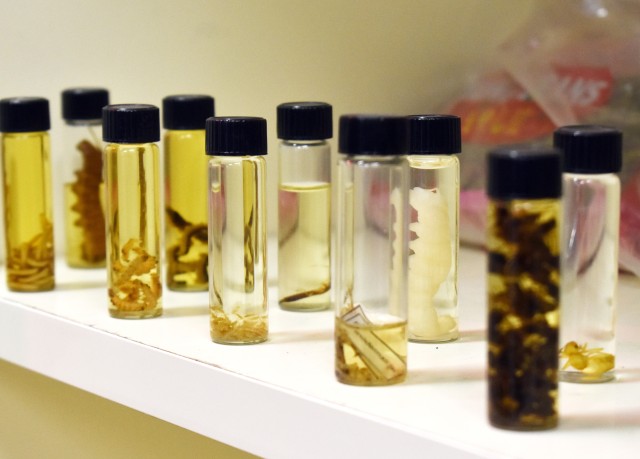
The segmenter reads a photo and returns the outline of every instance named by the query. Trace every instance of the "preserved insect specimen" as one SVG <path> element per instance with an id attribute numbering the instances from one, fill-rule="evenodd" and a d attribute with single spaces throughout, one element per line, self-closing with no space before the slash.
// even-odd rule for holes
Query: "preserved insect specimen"
<path id="1" fill-rule="evenodd" d="M 7 257 L 7 280 L 9 288 L 16 291 L 38 291 L 49 290 L 53 288 L 53 261 L 54 256 L 53 249 L 53 232 L 51 223 L 41 213 L 40 220 L 40 232 L 30 240 L 12 248 Z"/>
<path id="2" fill-rule="evenodd" d="M 99 191 L 102 180 L 102 152 L 86 139 L 77 144 L 77 149 L 83 157 L 81 169 L 75 171 L 76 178 L 75 182 L 65 184 L 65 193 L 67 241 L 67 260 L 70 266 L 77 267 L 99 267 L 104 266 L 106 253 L 105 244 L 105 223 L 104 216 L 100 202 Z"/>
<path id="3" fill-rule="evenodd" d="M 410 224 L 410 229 L 415 234 L 415 238 L 409 242 L 410 253 L 409 258 L 409 325 L 410 339 L 418 341 L 445 341 L 457 338 L 457 320 L 455 314 L 455 302 L 450 301 L 451 294 L 457 296 L 456 284 L 443 285 L 450 275 L 453 266 L 456 261 L 452 253 L 452 245 L 456 244 L 450 229 L 448 206 L 438 189 L 414 188 L 410 190 L 409 199 L 410 205 L 416 212 L 416 221 Z M 444 288 L 444 294 L 437 297 L 438 291 Z"/>
<path id="4" fill-rule="evenodd" d="M 136 239 L 131 239 L 122 247 L 121 256 L 113 259 L 111 269 L 112 273 L 109 291 L 109 296 L 113 307 L 111 315 L 129 317 L 131 313 L 149 313 L 156 314 L 161 296 L 161 287 L 158 270 L 158 262 L 157 258 L 149 255 L 140 245 L 140 241 Z"/>
<path id="5" fill-rule="evenodd" d="M 572 368 L 586 375 L 586 382 L 590 376 L 594 381 L 598 381 L 601 376 L 614 368 L 615 364 L 615 359 L 614 355 L 604 352 L 602 348 L 593 348 L 589 349 L 587 343 L 580 345 L 573 341 L 571 341 L 561 348 L 559 357 L 566 360 L 560 370 L 565 370 Z"/>
<path id="6" fill-rule="evenodd" d="M 381 317 L 376 317 L 374 323 L 366 317 L 360 306 L 356 306 L 335 319 L 336 376 L 339 380 L 350 384 L 370 386 L 377 385 L 387 385 L 403 381 L 406 376 L 406 358 L 407 354 L 406 321 L 393 321 L 393 316 Z"/>
<path id="7" fill-rule="evenodd" d="M 201 290 L 203 283 L 208 286 L 208 255 L 201 252 L 207 249 L 207 224 L 194 224 L 187 221 L 176 211 L 167 206 L 166 210 L 167 218 L 167 233 L 177 233 L 177 238 L 173 239 L 175 243 L 167 248 L 167 278 L 171 280 L 172 290 Z"/>

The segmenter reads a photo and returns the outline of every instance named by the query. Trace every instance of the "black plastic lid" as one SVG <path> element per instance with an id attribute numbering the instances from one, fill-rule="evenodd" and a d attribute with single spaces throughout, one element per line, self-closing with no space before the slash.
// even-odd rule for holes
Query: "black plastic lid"
<path id="1" fill-rule="evenodd" d="M 206 120 L 206 155 L 228 156 L 267 155 L 267 124 L 266 119 L 257 117 L 211 117 Z"/>
<path id="2" fill-rule="evenodd" d="M 319 140 L 330 139 L 333 135 L 332 105 L 322 102 L 291 102 L 278 105 L 277 110 L 277 135 L 279 139 L 292 140 Z"/>
<path id="3" fill-rule="evenodd" d="M 397 155 L 406 154 L 408 149 L 408 119 L 403 116 L 369 115 L 342 115 L 339 121 L 339 152 L 344 154 L 359 155 Z"/>
<path id="4" fill-rule="evenodd" d="M 102 117 L 102 108 L 109 104 L 109 91 L 103 88 L 72 88 L 62 91 L 62 118 L 69 121 L 78 120 L 100 120 Z"/>
<path id="5" fill-rule="evenodd" d="M 46 131 L 50 129 L 49 103 L 47 99 L 38 97 L 14 97 L 0 100 L 0 132 L 12 133 L 23 132 L 31 132 Z"/>
<path id="6" fill-rule="evenodd" d="M 539 199 L 558 198 L 562 195 L 561 174 L 561 156 L 559 151 L 553 148 L 541 148 L 521 146 L 499 148 L 489 152 L 487 160 L 488 166 L 488 196 L 497 199 Z"/>
<path id="7" fill-rule="evenodd" d="M 111 105 L 104 107 L 102 111 L 103 117 L 103 140 L 107 142 L 120 143 L 144 143 L 157 142 L 160 138 L 159 108 L 153 105 L 139 104 L 121 104 L 117 105 Z"/>
<path id="8" fill-rule="evenodd" d="M 164 129 L 175 130 L 204 130 L 207 118 L 215 116 L 215 102 L 213 97 L 206 95 L 175 95 L 165 97 L 162 102 L 163 118 L 163 125 Z"/>
<path id="9" fill-rule="evenodd" d="M 461 122 L 458 116 L 450 115 L 429 114 L 425 115 L 415 115 L 409 117 L 409 154 L 421 154 L 425 155 L 436 154 L 452 154 L 461 152 Z"/>
<path id="10" fill-rule="evenodd" d="M 617 129 L 605 126 L 595 125 L 577 125 L 561 127 L 554 132 L 554 146 L 563 152 L 563 167 L 565 172 L 592 174 L 617 173 L 622 169 L 622 133 Z"/>

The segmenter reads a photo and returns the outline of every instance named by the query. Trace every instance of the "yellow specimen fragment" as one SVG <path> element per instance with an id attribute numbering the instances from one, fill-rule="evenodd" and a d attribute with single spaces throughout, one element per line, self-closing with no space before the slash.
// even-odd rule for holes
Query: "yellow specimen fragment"
<path id="1" fill-rule="evenodd" d="M 564 347 L 560 349 L 559 357 L 567 359 L 562 368 L 563 371 L 570 367 L 594 377 L 598 377 L 614 368 L 615 364 L 615 356 L 609 353 L 602 352 L 603 348 L 596 348 L 588 349 L 588 344 L 580 345 L 574 341 L 570 341 Z"/>

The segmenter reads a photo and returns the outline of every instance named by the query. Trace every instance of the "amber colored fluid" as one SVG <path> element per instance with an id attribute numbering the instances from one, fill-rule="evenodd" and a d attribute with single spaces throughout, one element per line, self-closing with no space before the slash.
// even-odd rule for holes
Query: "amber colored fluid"
<path id="1" fill-rule="evenodd" d="M 267 294 L 265 181 L 265 159 L 259 156 L 241 157 L 214 157 L 210 159 L 209 172 L 210 184 L 209 247 L 210 269 L 210 285 L 211 337 L 213 341 L 226 344 L 248 344 L 266 341 L 268 333 L 267 315 L 268 311 Z"/>
<path id="2" fill-rule="evenodd" d="M 109 297 L 109 312 L 113 317 L 124 318 L 145 318 L 159 316 L 162 312 L 162 296 L 160 254 L 160 207 L 159 150 L 155 144 L 108 144 L 105 149 L 105 196 L 107 227 L 107 262 Z"/>
<path id="3" fill-rule="evenodd" d="M 10 290 L 27 292 L 32 291 L 46 291 L 54 288 L 54 244 L 53 240 L 50 157 L 49 135 L 45 132 L 31 132 L 27 133 L 6 133 L 2 135 L 2 148 L 4 187 L 5 233 L 6 251 L 7 283 Z"/>
<path id="4" fill-rule="evenodd" d="M 557 426 L 559 297 L 560 269 L 560 202 L 556 199 L 490 201 L 488 211 L 488 361 L 489 419 L 492 425 L 509 430 L 544 430 Z"/>
<path id="5" fill-rule="evenodd" d="M 169 289 L 179 291 L 206 291 L 208 287 L 207 205 L 207 158 L 205 154 L 205 130 L 172 130 L 167 132 L 164 139 L 165 175 L 165 212 L 166 276 L 166 284 Z"/>
<path id="6" fill-rule="evenodd" d="M 85 232 L 84 228 L 77 223 L 81 218 L 80 214 L 73 208 L 77 205 L 78 198 L 77 195 L 72 189 L 73 184 L 67 182 L 64 186 L 65 227 L 66 233 L 66 259 L 69 266 L 76 268 L 97 268 L 106 266 L 106 256 L 88 258 L 84 247 L 86 243 Z M 102 249 L 105 250 L 104 243 Z M 102 223 L 104 227 L 104 219 Z"/>
<path id="7" fill-rule="evenodd" d="M 279 190 L 279 218 L 278 286 L 279 304 L 284 309 L 303 311 L 325 310 L 330 304 L 331 268 L 330 256 L 331 252 L 330 214 L 331 204 L 331 188 L 329 183 L 306 183 L 302 184 L 281 184 Z"/>
<path id="8" fill-rule="evenodd" d="M 387 321 L 376 318 L 375 323 L 359 324 L 349 324 L 339 317 L 335 319 L 335 359 L 336 363 L 335 370 L 338 381 L 350 385 L 373 386 L 395 384 L 405 380 L 407 372 L 406 360 L 407 356 L 407 325 L 406 321 L 391 320 Z"/>

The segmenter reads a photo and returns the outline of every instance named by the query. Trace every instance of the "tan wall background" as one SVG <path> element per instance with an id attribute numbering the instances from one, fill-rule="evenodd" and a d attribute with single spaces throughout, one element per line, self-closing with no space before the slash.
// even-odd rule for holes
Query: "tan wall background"
<path id="1" fill-rule="evenodd" d="M 322 100 L 333 104 L 336 117 L 342 113 L 373 112 L 406 114 L 432 112 L 462 85 L 471 70 L 487 61 L 495 47 L 523 20 L 533 0 L 183 0 L 179 1 L 151 0 L 60 0 L 0 0 L 0 97 L 36 95 L 50 98 L 53 122 L 52 139 L 54 166 L 59 168 L 65 152 L 60 151 L 60 91 L 70 86 L 108 86 L 114 103 L 135 102 L 160 104 L 163 96 L 179 93 L 209 93 L 215 97 L 218 115 L 252 115 L 269 119 L 270 155 L 268 160 L 270 229 L 275 229 L 276 163 L 275 106 L 283 101 Z M 89 457 L 177 457 L 189 450 L 189 457 L 232 457 L 230 450 L 215 442 L 7 364 L 0 362 L 0 458 L 71 457 L 73 451 Z M 54 180 L 56 205 L 61 203 L 59 173 Z M 58 214 L 56 238 L 61 249 L 62 223 Z"/>

